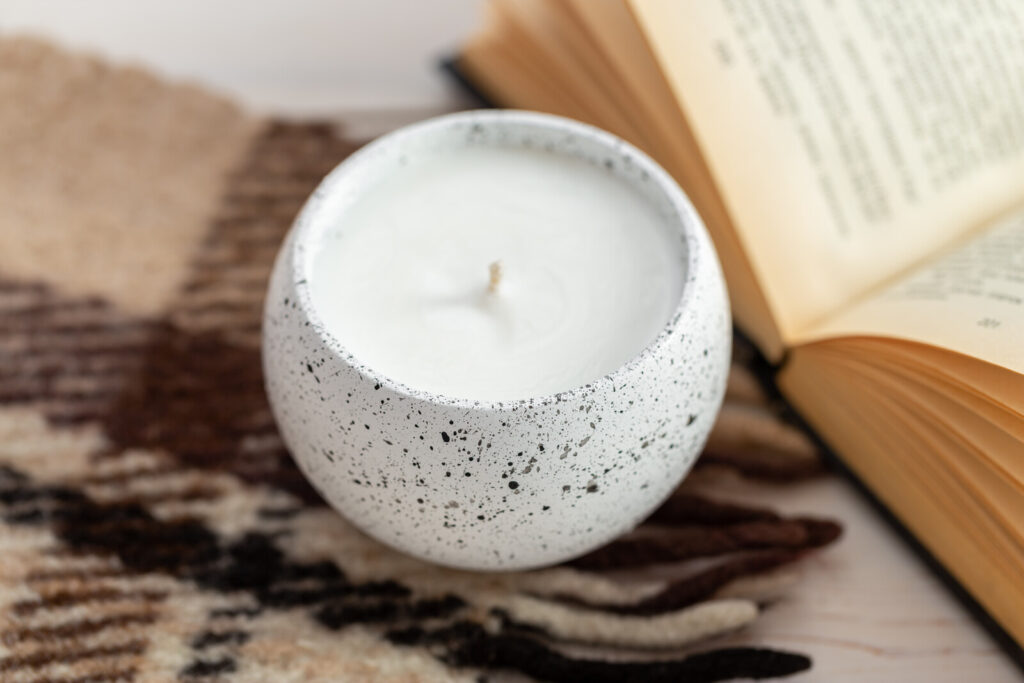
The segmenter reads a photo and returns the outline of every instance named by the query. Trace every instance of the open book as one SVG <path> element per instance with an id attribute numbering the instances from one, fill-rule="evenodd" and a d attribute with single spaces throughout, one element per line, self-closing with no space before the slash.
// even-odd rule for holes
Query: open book
<path id="1" fill-rule="evenodd" d="M 1024 5 L 1016 1 L 858 1 L 496 0 L 490 7 L 490 21 L 459 57 L 459 70 L 496 103 L 566 115 L 609 129 L 647 151 L 676 177 L 705 219 L 724 265 L 737 323 L 779 367 L 778 383 L 789 400 L 850 467 L 1016 640 L 1024 643 L 1024 42 Z"/>

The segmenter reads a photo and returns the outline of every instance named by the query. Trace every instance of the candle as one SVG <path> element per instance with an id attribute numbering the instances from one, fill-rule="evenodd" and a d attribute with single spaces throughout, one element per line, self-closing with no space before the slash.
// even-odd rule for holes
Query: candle
<path id="1" fill-rule="evenodd" d="M 388 545 L 425 560 L 469 569 L 520 569 L 551 564 L 585 553 L 635 526 L 675 489 L 703 446 L 722 400 L 729 363 L 731 326 L 722 273 L 705 229 L 683 193 L 659 166 L 633 147 L 602 131 L 565 119 L 532 113 L 491 111 L 450 115 L 396 131 L 365 147 L 333 170 L 309 199 L 281 248 L 269 285 L 264 318 L 263 357 L 268 396 L 283 437 L 303 473 L 328 502 L 359 528 Z"/>
<path id="2" fill-rule="evenodd" d="M 682 239 L 651 202 L 603 168 L 545 150 L 478 146 L 452 149 L 408 162 L 352 205 L 327 234 L 312 269 L 312 300 L 326 326 L 355 357 L 382 375 L 416 389 L 454 397 L 493 401 L 539 397 L 583 386 L 619 368 L 655 339 L 679 303 L 685 257 Z"/>

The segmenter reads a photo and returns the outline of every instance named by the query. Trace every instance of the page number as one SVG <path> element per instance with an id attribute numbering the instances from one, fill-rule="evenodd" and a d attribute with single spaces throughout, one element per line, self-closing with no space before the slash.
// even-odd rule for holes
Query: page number
<path id="1" fill-rule="evenodd" d="M 985 328 L 996 328 L 1001 325 L 1001 321 L 994 318 L 987 317 L 981 319 L 977 321 L 977 326 Z"/>

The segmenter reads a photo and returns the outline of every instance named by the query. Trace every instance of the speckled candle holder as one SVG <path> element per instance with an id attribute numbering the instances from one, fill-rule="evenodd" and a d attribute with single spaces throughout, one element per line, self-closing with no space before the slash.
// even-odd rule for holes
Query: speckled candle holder
<path id="1" fill-rule="evenodd" d="M 278 256 L 267 296 L 264 322 L 263 359 L 268 393 L 280 430 L 300 469 L 326 500 L 360 529 L 388 545 L 428 561 L 468 569 L 509 570 L 549 565 L 579 556 L 632 529 L 672 492 L 703 448 L 723 398 L 730 356 L 730 314 L 721 269 L 703 224 L 679 186 L 654 162 L 629 144 L 599 129 L 558 117 L 518 111 L 476 111 L 440 117 L 387 134 L 349 158 L 328 175 L 304 206 Z M 586 160 L 634 187 L 663 214 L 685 245 L 684 284 L 677 310 L 656 339 L 623 367 L 585 386 L 547 396 L 507 402 L 472 401 L 432 394 L 394 382 L 361 363 L 321 322 L 308 286 L 313 258 L 327 230 L 344 225 L 345 208 L 398 165 L 421 155 L 465 145 L 531 146 Z"/>

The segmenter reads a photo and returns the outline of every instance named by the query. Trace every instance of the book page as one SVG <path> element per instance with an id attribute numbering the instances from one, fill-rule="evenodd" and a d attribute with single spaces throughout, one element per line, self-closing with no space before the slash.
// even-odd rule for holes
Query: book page
<path id="1" fill-rule="evenodd" d="M 1022 208 L 999 220 L 996 224 L 846 310 L 815 330 L 812 337 L 823 338 L 844 335 L 870 335 L 900 338 L 930 344 L 981 359 L 1024 374 L 1024 212 Z"/>
<path id="2" fill-rule="evenodd" d="M 670 81 L 702 149 L 785 340 L 797 343 L 817 322 L 1003 212 L 1024 195 L 1024 41 L 1024 3 L 1012 1 L 932 0 L 699 0 L 628 0 Z"/>

